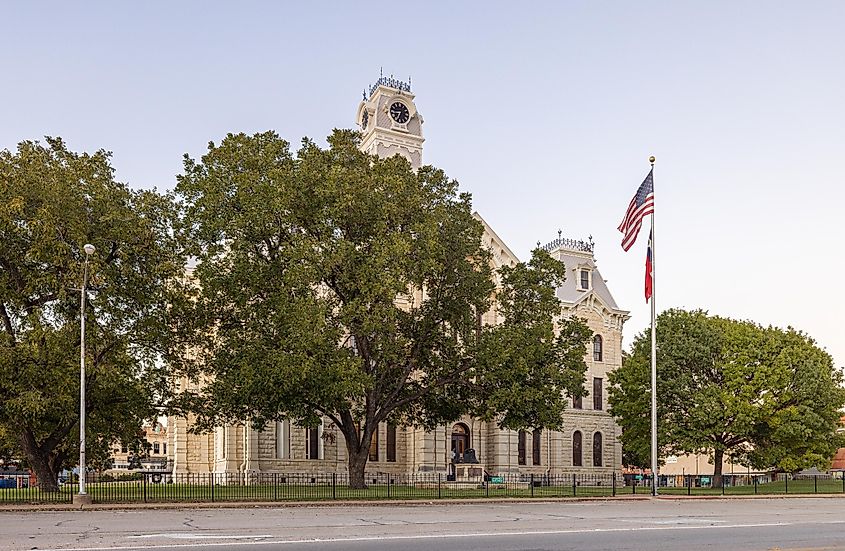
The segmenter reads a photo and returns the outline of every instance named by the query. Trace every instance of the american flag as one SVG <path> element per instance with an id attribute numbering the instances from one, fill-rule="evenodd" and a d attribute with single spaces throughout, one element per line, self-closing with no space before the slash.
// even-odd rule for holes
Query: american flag
<path id="1" fill-rule="evenodd" d="M 642 224 L 643 219 L 654 211 L 653 170 L 651 170 L 637 191 L 630 203 L 624 218 L 618 228 L 619 231 L 623 233 L 622 247 L 625 251 L 629 250 L 636 240 Z"/>

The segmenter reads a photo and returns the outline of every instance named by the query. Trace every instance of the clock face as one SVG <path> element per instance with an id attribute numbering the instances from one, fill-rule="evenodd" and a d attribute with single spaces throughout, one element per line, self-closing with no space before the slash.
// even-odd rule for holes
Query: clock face
<path id="1" fill-rule="evenodd" d="M 403 124 L 407 123 L 410 117 L 408 108 L 402 102 L 396 101 L 391 106 L 389 112 L 394 121 L 398 123 Z"/>
<path id="2" fill-rule="evenodd" d="M 362 129 L 366 130 L 368 126 L 369 116 L 368 112 L 365 110 L 362 117 Z"/>

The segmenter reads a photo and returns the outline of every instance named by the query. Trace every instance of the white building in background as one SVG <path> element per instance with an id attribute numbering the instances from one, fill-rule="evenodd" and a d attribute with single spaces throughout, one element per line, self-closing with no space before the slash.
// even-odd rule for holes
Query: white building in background
<path id="1" fill-rule="evenodd" d="M 510 473 L 533 474 L 607 474 L 621 472 L 620 430 L 607 411 L 607 374 L 621 366 L 622 328 L 629 315 L 616 304 L 595 262 L 593 242 L 565 239 L 560 236 L 545 247 L 553 257 L 565 263 L 568 279 L 556 292 L 562 303 L 562 316 L 583 317 L 596 336 L 586 352 L 588 398 L 574 401 L 563 417 L 563 431 L 528 432 L 503 430 L 492 423 L 466 417 L 431 431 L 383 424 L 372 442 L 368 472 L 414 473 L 427 472 L 453 474 L 459 478 Z M 342 434 L 327 418 L 319 428 L 302 428 L 285 421 L 256 432 L 244 424 L 223 426 L 203 435 L 189 434 L 190 418 L 170 418 L 168 436 L 173 473 L 263 473 L 346 472 L 347 460 Z M 359 104 L 356 120 L 362 131 L 362 149 L 378 156 L 403 155 L 415 169 L 422 165 L 423 123 L 409 83 L 382 76 Z M 495 268 L 519 262 L 507 245 L 478 214 L 484 225 L 483 244 L 491 250 Z M 498 324 L 497 313 L 492 309 L 483 316 L 483 323 Z"/>

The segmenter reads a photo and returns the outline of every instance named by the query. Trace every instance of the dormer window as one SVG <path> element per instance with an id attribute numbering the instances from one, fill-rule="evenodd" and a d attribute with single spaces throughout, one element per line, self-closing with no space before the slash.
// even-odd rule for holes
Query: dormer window
<path id="1" fill-rule="evenodd" d="M 583 290 L 585 291 L 590 289 L 590 283 L 591 275 L 590 270 L 581 268 L 579 271 L 579 290 Z"/>

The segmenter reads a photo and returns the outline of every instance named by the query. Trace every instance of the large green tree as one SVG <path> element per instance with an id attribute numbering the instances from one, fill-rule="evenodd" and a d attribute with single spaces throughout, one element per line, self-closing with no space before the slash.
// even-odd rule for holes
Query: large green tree
<path id="1" fill-rule="evenodd" d="M 833 367 L 832 358 L 803 333 L 712 316 L 702 311 L 668 310 L 657 318 L 658 425 L 661 454 L 708 453 L 714 462 L 714 483 L 720 486 L 722 461 L 725 454 L 758 468 L 775 468 L 791 471 L 812 466 L 825 468 L 841 443 L 836 431 L 845 397 L 841 372 Z M 623 429 L 622 440 L 627 459 L 641 466 L 648 464 L 650 431 L 650 333 L 644 332 L 635 339 L 631 355 L 625 358 L 622 368 L 610 376 L 609 407 Z"/>
<path id="2" fill-rule="evenodd" d="M 86 317 L 86 451 L 92 465 L 106 464 L 110 448 L 118 439 L 128 444 L 139 440 L 141 422 L 155 415 L 152 405 L 156 387 L 164 385 L 154 366 L 165 341 L 168 282 L 182 273 L 183 265 L 172 230 L 174 201 L 153 191 L 133 191 L 115 180 L 108 152 L 89 154 L 71 152 L 60 138 L 47 138 L 45 143 L 22 141 L 15 152 L 0 151 L 0 427 L 9 446 L 34 469 L 42 489 L 56 490 L 59 470 L 75 464 L 78 451 L 79 409 L 80 291 L 83 277 L 84 243 L 94 244 L 98 251 L 90 257 Z"/>
<path id="3" fill-rule="evenodd" d="M 371 439 L 380 422 L 431 427 L 472 411 L 510 426 L 550 426 L 559 424 L 564 393 L 583 393 L 584 344 L 589 332 L 575 321 L 565 321 L 562 337 L 554 336 L 552 321 L 561 309 L 551 287 L 563 277 L 563 267 L 539 250 L 532 261 L 502 272 L 501 306 L 509 321 L 500 329 L 482 326 L 480 315 L 488 310 L 494 289 L 490 253 L 481 245 L 483 226 L 472 214 L 470 200 L 442 171 L 426 166 L 415 172 L 401 156 L 382 159 L 361 153 L 355 132 L 334 131 L 325 150 L 306 139 L 295 156 L 275 133 L 229 135 L 198 162 L 188 157 L 177 187 L 184 210 L 184 238 L 197 262 L 193 272 L 194 294 L 180 306 L 187 310 L 178 334 L 185 336 L 182 370 L 205 385 L 181 396 L 176 406 L 198 413 L 198 431 L 226 422 L 250 422 L 258 429 L 273 420 L 290 419 L 303 426 L 316 426 L 326 416 L 344 435 L 351 485 L 362 488 Z M 493 331 L 504 331 L 504 339 L 493 338 Z"/>

